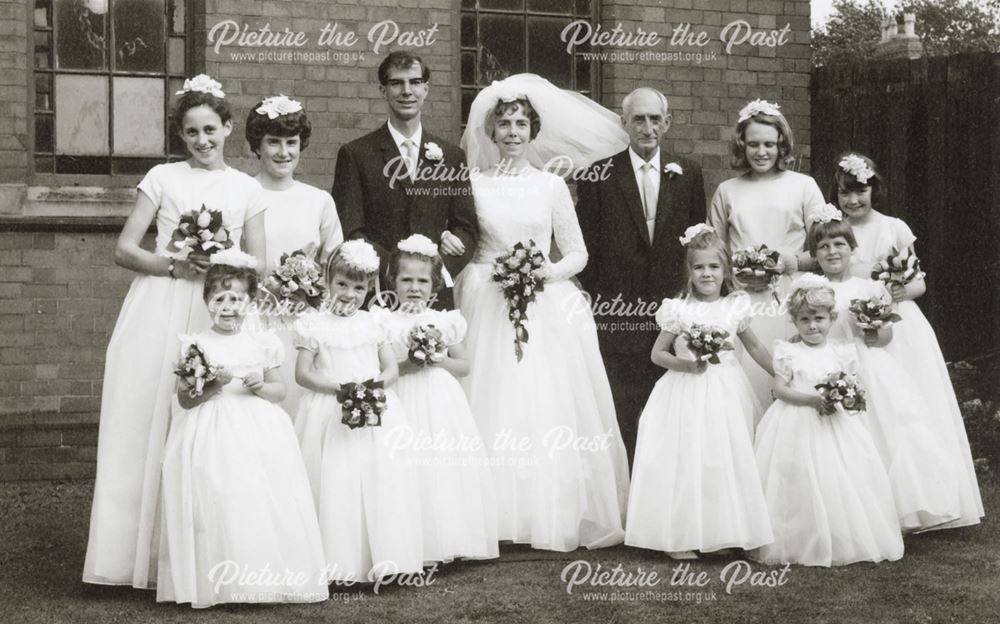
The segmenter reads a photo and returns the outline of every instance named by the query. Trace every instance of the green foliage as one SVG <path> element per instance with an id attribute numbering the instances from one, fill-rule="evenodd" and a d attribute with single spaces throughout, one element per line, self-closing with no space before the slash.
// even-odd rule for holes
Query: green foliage
<path id="1" fill-rule="evenodd" d="M 814 65 L 824 65 L 862 60 L 870 57 L 881 36 L 881 24 L 890 13 L 878 0 L 835 0 L 833 7 L 834 11 L 825 24 L 813 30 L 812 36 L 813 58 Z"/>

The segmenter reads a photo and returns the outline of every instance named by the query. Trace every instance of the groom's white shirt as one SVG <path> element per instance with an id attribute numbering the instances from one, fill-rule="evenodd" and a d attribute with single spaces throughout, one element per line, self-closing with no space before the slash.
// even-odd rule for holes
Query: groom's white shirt
<path id="1" fill-rule="evenodd" d="M 403 147 L 403 142 L 409 139 L 415 144 L 418 156 L 420 150 L 422 135 L 422 124 L 418 125 L 417 129 L 411 137 L 406 137 L 396 129 L 395 129 L 390 120 L 387 125 L 390 133 L 394 141 L 401 156 L 405 162 L 406 154 Z"/>
<path id="2" fill-rule="evenodd" d="M 654 191 L 654 195 L 652 199 L 653 208 L 651 218 L 655 222 L 656 214 L 656 207 L 658 200 L 658 194 L 660 186 L 660 178 L 662 173 L 660 163 L 660 157 L 661 151 L 658 147 L 652 158 L 648 162 L 653 166 L 649 173 L 652 179 Z M 644 174 L 642 167 L 647 161 L 643 160 L 630 146 L 628 150 L 631 161 L 640 198 L 642 198 L 643 190 L 643 178 Z"/>

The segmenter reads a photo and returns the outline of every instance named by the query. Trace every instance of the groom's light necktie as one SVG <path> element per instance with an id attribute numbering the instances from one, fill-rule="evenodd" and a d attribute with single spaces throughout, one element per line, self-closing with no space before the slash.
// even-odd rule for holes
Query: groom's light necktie
<path id="1" fill-rule="evenodd" d="M 417 161 L 417 152 L 415 143 L 409 139 L 405 139 L 402 144 L 404 149 L 404 157 L 407 167 L 408 174 L 411 180 L 414 180 Z"/>
<path id="2" fill-rule="evenodd" d="M 657 189 L 652 176 L 652 164 L 648 162 L 641 165 L 642 173 L 642 197 L 647 228 L 650 242 L 653 240 L 656 215 Z"/>

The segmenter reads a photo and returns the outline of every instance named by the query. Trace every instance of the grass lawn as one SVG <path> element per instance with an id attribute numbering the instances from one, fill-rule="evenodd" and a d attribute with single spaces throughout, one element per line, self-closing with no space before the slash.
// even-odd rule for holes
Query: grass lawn
<path id="1" fill-rule="evenodd" d="M 993 476 L 981 482 L 987 517 L 979 526 L 908 537 L 905 557 L 897 563 L 861 564 L 832 569 L 792 567 L 779 587 L 736 586 L 728 595 L 720 575 L 733 556 L 694 561 L 689 571 L 706 573 L 707 584 L 699 588 L 672 584 L 671 574 L 678 564 L 659 553 L 624 547 L 564 554 L 533 551 L 523 547 L 504 548 L 500 561 L 456 563 L 443 567 L 426 587 L 385 586 L 376 596 L 369 587 L 333 588 L 338 597 L 321 604 L 260 606 L 230 605 L 196 612 L 186 606 L 156 604 L 154 592 L 80 583 L 93 483 L 0 483 L 0 623 L 95 622 L 221 622 L 276 623 L 399 621 L 404 622 L 625 622 L 812 622 L 863 623 L 1000 622 L 1000 482 Z M 620 563 L 624 572 L 648 574 L 655 570 L 661 579 L 657 586 L 638 588 L 576 586 L 570 595 L 560 577 L 566 565 L 579 559 L 609 571 Z M 754 565 L 754 570 L 777 573 L 780 569 Z M 640 599 L 620 592 L 645 593 Z M 587 599 L 589 593 L 608 600 Z"/>

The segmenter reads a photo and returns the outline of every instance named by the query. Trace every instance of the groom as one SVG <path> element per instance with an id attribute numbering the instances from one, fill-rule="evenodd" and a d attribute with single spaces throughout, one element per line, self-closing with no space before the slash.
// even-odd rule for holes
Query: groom
<path id="1" fill-rule="evenodd" d="M 465 168 L 465 157 L 460 148 L 422 129 L 421 110 L 429 90 L 430 70 L 419 57 L 404 51 L 396 51 L 389 54 L 378 67 L 379 90 L 389 107 L 389 121 L 376 130 L 342 146 L 338 152 L 332 193 L 346 238 L 365 238 L 375 246 L 382 260 L 382 275 L 398 242 L 417 232 L 437 243 L 448 274 L 456 277 L 473 255 L 478 237 L 478 229 L 468 176 L 455 175 Z M 439 303 L 445 307 L 453 307 L 451 292 L 449 288 L 439 294 Z"/>
<path id="2" fill-rule="evenodd" d="M 656 381 L 665 371 L 651 363 L 650 354 L 658 332 L 654 315 L 663 298 L 676 296 L 684 284 L 685 251 L 678 240 L 688 226 L 705 221 L 706 211 L 701 167 L 693 161 L 661 150 L 659 146 L 671 124 L 666 96 L 652 88 L 638 88 L 622 100 L 623 123 L 630 137 L 630 147 L 606 161 L 596 162 L 578 186 L 577 213 L 589 255 L 587 266 L 579 277 L 584 288 L 591 296 L 602 355 L 610 382 L 621 433 L 632 466 L 639 416 Z M 605 179 L 600 179 L 601 168 L 606 168 Z"/>

